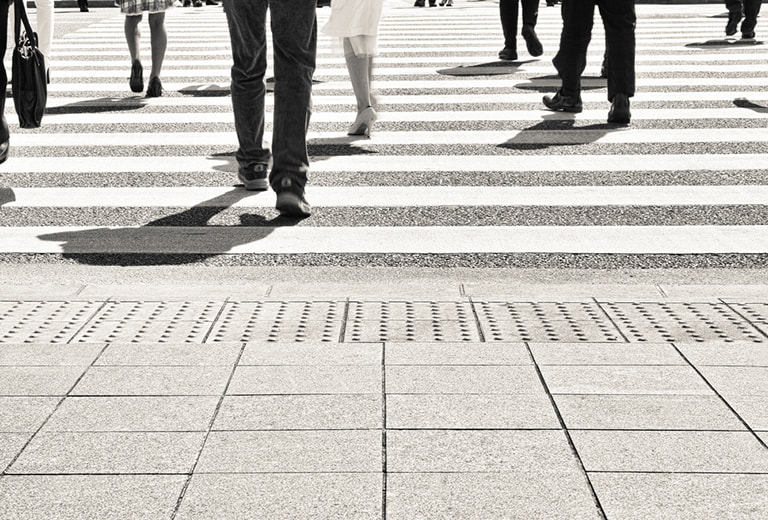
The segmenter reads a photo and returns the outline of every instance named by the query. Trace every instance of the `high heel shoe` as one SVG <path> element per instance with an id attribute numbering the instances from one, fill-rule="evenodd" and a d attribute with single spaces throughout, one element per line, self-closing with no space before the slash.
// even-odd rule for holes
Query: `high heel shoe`
<path id="1" fill-rule="evenodd" d="M 162 96 L 163 89 L 159 77 L 155 76 L 150 79 L 147 89 L 146 93 L 146 97 L 158 97 Z"/>
<path id="2" fill-rule="evenodd" d="M 353 136 L 365 135 L 366 137 L 370 137 L 370 133 L 377 116 L 373 107 L 369 106 L 358 114 L 353 124 L 349 128 L 348 135 Z"/>

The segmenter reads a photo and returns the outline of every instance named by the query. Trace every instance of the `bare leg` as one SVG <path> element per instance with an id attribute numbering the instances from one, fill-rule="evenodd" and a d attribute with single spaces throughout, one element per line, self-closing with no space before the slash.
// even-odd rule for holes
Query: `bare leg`
<path id="1" fill-rule="evenodd" d="M 155 77 L 159 78 L 167 47 L 167 32 L 164 24 L 165 12 L 153 13 L 149 15 L 149 22 L 151 34 L 151 41 L 152 63 L 150 78 Z"/>
<path id="2" fill-rule="evenodd" d="M 367 56 L 361 57 L 356 56 L 348 38 L 344 38 L 343 42 L 345 58 L 351 82 L 356 99 L 358 115 L 368 107 L 372 106 L 371 91 L 372 58 Z"/>
<path id="3" fill-rule="evenodd" d="M 141 14 L 136 16 L 126 16 L 125 20 L 124 29 L 126 39 L 131 60 L 131 64 L 138 59 L 140 62 L 140 48 L 141 32 L 139 24 L 142 18 Z"/>

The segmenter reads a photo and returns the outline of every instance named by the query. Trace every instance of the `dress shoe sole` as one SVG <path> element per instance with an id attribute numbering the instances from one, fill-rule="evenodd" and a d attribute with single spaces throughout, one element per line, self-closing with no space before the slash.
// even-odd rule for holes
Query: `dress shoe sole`
<path id="1" fill-rule="evenodd" d="M 249 191 L 266 191 L 269 187 L 269 183 L 266 178 L 260 179 L 247 179 L 242 176 L 238 172 L 238 180 L 243 184 L 245 189 Z"/>
<path id="2" fill-rule="evenodd" d="M 292 192 L 288 191 L 277 193 L 276 208 L 283 216 L 298 217 L 302 218 L 310 216 L 311 212 L 311 206 L 299 196 Z"/>

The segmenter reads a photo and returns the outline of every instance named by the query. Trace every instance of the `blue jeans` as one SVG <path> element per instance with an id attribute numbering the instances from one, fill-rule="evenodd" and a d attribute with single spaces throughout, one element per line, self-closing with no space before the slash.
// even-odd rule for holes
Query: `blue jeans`
<path id="1" fill-rule="evenodd" d="M 306 138 L 311 112 L 312 77 L 315 69 L 317 32 L 315 0 L 224 0 L 224 8 L 229 28 L 233 58 L 231 92 L 235 124 L 239 147 L 236 156 L 240 168 L 249 169 L 258 164 L 267 165 L 271 156 L 273 164 L 269 179 L 273 189 L 281 185 L 283 179 L 290 179 L 293 190 L 303 194 L 309 168 Z M 270 12 L 275 77 L 272 152 L 264 142 L 266 85 L 264 77 L 267 69 L 266 20 L 268 7 Z"/>
<path id="2" fill-rule="evenodd" d="M 561 35 L 559 51 L 554 58 L 553 62 L 562 80 L 562 94 L 566 96 L 580 96 L 581 86 L 581 76 L 586 66 L 587 49 L 591 38 L 595 5 L 598 6 L 604 24 L 607 51 L 606 62 L 608 100 L 612 101 L 616 93 L 623 93 L 630 97 L 635 94 L 635 31 L 636 17 L 634 0 L 563 0 L 562 7 L 563 28 Z"/>

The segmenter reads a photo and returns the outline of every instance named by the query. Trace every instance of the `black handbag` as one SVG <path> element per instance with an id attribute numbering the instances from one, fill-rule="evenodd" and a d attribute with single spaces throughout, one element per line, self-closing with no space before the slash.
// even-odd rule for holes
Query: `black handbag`
<path id="1" fill-rule="evenodd" d="M 28 19 L 25 7 L 25 0 L 15 0 L 15 16 L 14 47 L 12 59 L 12 93 L 15 109 L 18 115 L 20 128 L 36 128 L 40 126 L 47 102 L 47 76 L 44 56 L 37 46 L 37 35 L 32 29 Z"/>

